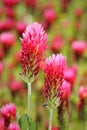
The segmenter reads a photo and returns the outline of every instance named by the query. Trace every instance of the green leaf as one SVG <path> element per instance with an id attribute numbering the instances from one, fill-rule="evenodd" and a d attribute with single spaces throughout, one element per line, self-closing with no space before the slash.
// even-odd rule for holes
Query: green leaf
<path id="1" fill-rule="evenodd" d="M 30 117 L 29 118 L 27 114 L 25 114 L 21 116 L 18 122 L 21 130 L 38 130 L 38 128 L 37 124 L 33 121 L 32 120 Z"/>
<path id="2" fill-rule="evenodd" d="M 36 123 L 32 121 L 30 122 L 29 123 L 29 130 L 38 130 L 38 127 Z"/>
<path id="3" fill-rule="evenodd" d="M 21 130 L 29 130 L 29 116 L 28 118 L 27 114 L 23 115 L 22 115 L 19 120 L 18 122 Z"/>

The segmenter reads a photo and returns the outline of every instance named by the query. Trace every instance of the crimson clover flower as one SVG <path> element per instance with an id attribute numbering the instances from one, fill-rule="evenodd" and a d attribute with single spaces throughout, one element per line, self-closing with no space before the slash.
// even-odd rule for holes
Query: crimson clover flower
<path id="1" fill-rule="evenodd" d="M 59 94 L 60 96 L 59 91 L 59 90 L 62 84 L 64 76 L 64 72 L 66 67 L 66 60 L 64 56 L 61 55 L 63 54 L 59 54 L 55 55 L 53 53 L 52 57 L 51 57 L 46 60 L 45 69 L 44 67 L 45 77 L 45 86 L 43 91 L 44 93 L 44 95 L 47 100 L 47 105 L 51 108 L 53 108 L 51 109 L 55 108 L 59 106 L 59 99 L 60 101 Z"/>
<path id="2" fill-rule="evenodd" d="M 25 82 L 31 82 L 33 81 L 35 76 L 38 74 L 40 67 L 41 62 L 43 58 L 43 53 L 47 46 L 46 45 L 47 39 L 47 35 L 44 30 L 40 23 L 34 22 L 36 23 L 33 23 L 28 26 L 27 27 L 24 33 L 23 34 L 21 41 L 22 45 L 21 57 L 22 65 L 23 73 L 21 74 L 22 78 Z"/>

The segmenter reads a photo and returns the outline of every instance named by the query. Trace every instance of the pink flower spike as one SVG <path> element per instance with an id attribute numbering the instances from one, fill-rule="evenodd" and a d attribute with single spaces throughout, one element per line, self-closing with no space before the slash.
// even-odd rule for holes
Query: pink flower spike
<path id="1" fill-rule="evenodd" d="M 28 26 L 27 27 L 24 33 L 23 34 L 23 38 L 21 39 L 22 45 L 21 58 L 23 71 L 23 75 L 27 76 L 26 75 L 27 73 L 28 77 L 26 78 L 31 79 L 33 77 L 34 77 L 38 74 L 40 67 L 40 65 L 42 61 L 43 57 L 43 53 L 47 47 L 46 45 L 47 39 L 47 35 L 44 30 L 40 23 L 34 22 L 36 23 L 33 23 Z"/>
<path id="2" fill-rule="evenodd" d="M 49 102 L 52 98 L 58 98 L 59 94 L 59 88 L 61 87 L 64 77 L 64 72 L 66 68 L 66 61 L 65 57 L 61 56 L 63 55 L 61 54 L 54 55 L 54 53 L 51 58 L 50 56 L 50 58 L 46 60 L 45 69 L 44 67 L 45 77 L 45 86 L 43 92 L 44 90 L 44 95 L 46 99 L 48 99 Z"/>
<path id="3" fill-rule="evenodd" d="M 20 129 L 17 123 L 11 123 L 8 128 L 8 130 L 20 130 Z"/>

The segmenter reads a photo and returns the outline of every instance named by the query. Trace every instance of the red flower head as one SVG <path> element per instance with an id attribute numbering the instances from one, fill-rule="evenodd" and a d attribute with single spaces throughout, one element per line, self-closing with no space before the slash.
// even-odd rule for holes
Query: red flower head
<path id="1" fill-rule="evenodd" d="M 58 35 L 54 37 L 52 42 L 51 49 L 53 53 L 58 53 L 61 49 L 63 46 L 63 41 L 61 36 Z"/>
<path id="2" fill-rule="evenodd" d="M 53 105 L 54 108 L 54 105 L 58 105 L 56 107 L 59 105 L 57 101 L 58 101 L 59 92 L 59 88 L 61 87 L 63 81 L 65 68 L 66 68 L 66 61 L 65 56 L 64 58 L 61 54 L 57 55 L 59 54 L 55 55 L 51 55 L 53 56 L 51 57 L 50 58 L 46 60 L 45 69 L 44 67 L 45 77 L 45 81 L 44 94 L 45 98 L 49 100 L 47 101 Z"/>
<path id="3" fill-rule="evenodd" d="M 16 117 L 16 106 L 14 104 L 10 103 L 8 104 L 7 104 L 1 108 L 1 113 L 5 121 L 5 125 L 8 126 L 10 122 L 11 119 L 15 119 Z"/>
<path id="4" fill-rule="evenodd" d="M 38 73 L 39 71 L 41 62 L 43 57 L 42 58 L 44 50 L 46 49 L 47 35 L 44 30 L 42 26 L 38 23 L 36 22 L 32 24 L 30 24 L 26 29 L 24 34 L 23 32 L 23 38 L 21 39 L 22 45 L 21 58 L 23 71 L 22 78 L 27 78 L 25 79 L 31 82 Z"/>
<path id="5" fill-rule="evenodd" d="M 87 87 L 85 87 L 81 86 L 79 90 L 79 95 L 80 99 L 84 99 L 87 98 Z"/>
<path id="6" fill-rule="evenodd" d="M 8 128 L 8 130 L 20 130 L 20 129 L 17 123 L 11 123 Z"/>
<path id="7" fill-rule="evenodd" d="M 87 47 L 86 42 L 84 41 L 74 41 L 72 44 L 72 48 L 74 52 L 77 56 L 82 56 L 84 53 Z"/>
<path id="8" fill-rule="evenodd" d="M 2 33 L 0 37 L 0 41 L 2 44 L 4 51 L 5 52 L 6 52 L 13 46 L 15 42 L 15 38 L 13 34 L 8 32 L 4 32 L 6 33 Z"/>

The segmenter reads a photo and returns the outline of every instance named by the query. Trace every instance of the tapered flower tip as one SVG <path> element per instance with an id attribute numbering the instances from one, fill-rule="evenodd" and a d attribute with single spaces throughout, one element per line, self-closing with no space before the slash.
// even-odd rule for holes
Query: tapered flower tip
<path id="1" fill-rule="evenodd" d="M 54 55 L 53 53 L 52 57 L 47 58 L 45 68 L 44 69 L 45 73 L 48 73 L 46 74 L 50 73 L 54 74 L 52 75 L 51 76 L 55 75 L 54 76 L 58 75 L 57 76 L 60 74 L 61 76 L 61 72 L 65 73 L 64 72 L 66 68 L 66 58 L 61 54 Z M 50 70 L 50 71 L 49 72 L 49 70 Z"/>
<path id="2" fill-rule="evenodd" d="M 26 43 L 28 44 L 26 45 L 32 44 L 30 45 L 34 47 L 35 46 L 36 47 L 37 45 L 37 50 L 42 52 L 46 49 L 47 35 L 44 30 L 42 26 L 40 26 L 42 25 L 36 22 L 34 23 L 33 23 L 28 26 L 27 27 L 24 33 L 23 34 L 22 43 L 23 47 L 25 45 L 26 46 L 25 42 Z"/>
<path id="3" fill-rule="evenodd" d="M 20 129 L 17 123 L 11 123 L 9 126 L 8 130 L 20 130 Z"/>

